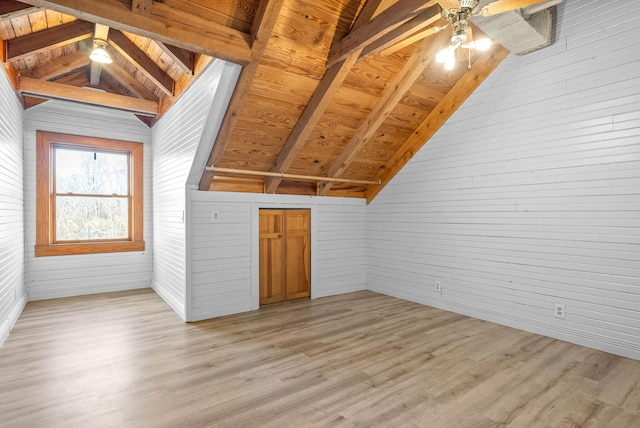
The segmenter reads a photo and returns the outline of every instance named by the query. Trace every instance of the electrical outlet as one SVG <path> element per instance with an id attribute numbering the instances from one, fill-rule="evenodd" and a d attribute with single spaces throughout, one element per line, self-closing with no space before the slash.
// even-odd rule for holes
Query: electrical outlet
<path id="1" fill-rule="evenodd" d="M 556 303 L 554 305 L 554 315 L 556 318 L 565 319 L 565 306 L 564 304 Z"/>
<path id="2" fill-rule="evenodd" d="M 218 211 L 212 211 L 212 221 L 215 222 L 219 222 L 220 220 L 220 212 Z"/>
<path id="3" fill-rule="evenodd" d="M 435 280 L 434 283 L 434 291 L 441 293 L 442 289 L 442 285 L 440 280 Z"/>

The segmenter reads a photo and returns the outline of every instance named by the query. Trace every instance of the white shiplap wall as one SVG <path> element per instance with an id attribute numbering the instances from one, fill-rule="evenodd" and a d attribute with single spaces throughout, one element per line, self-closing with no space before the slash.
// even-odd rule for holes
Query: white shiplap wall
<path id="1" fill-rule="evenodd" d="M 27 268 L 27 287 L 29 300 L 36 300 L 149 287 L 151 283 L 152 249 L 151 207 L 151 130 L 132 114 L 105 108 L 62 101 L 49 101 L 24 111 L 25 201 L 26 213 L 25 217 Z M 64 256 L 34 257 L 35 234 L 36 130 L 47 131 L 139 142 L 144 144 L 144 238 L 146 245 L 144 252 L 133 252 Z"/>
<path id="2" fill-rule="evenodd" d="M 24 240 L 24 202 L 23 131 L 22 127 L 23 117 L 22 107 L 5 73 L 0 70 L 0 258 L 0 346 L 5 341 L 26 303 L 27 299 L 25 279 Z"/>
<path id="3" fill-rule="evenodd" d="M 636 9 L 636 0 L 567 0 L 561 7 L 556 44 L 525 56 L 509 56 L 415 157 L 368 207 L 368 289 L 555 337 L 640 360 L 640 49 L 638 20 L 624 11 Z M 566 319 L 553 318 L 554 303 L 566 304 Z M 442 280 L 442 295 L 433 292 L 435 279 Z"/>
<path id="4" fill-rule="evenodd" d="M 225 111 L 219 104 L 227 105 L 230 94 L 218 84 L 234 86 L 238 71 L 236 66 L 220 61 L 214 61 L 199 77 L 152 129 L 153 145 L 153 209 L 154 251 L 152 287 L 183 320 L 189 319 L 187 300 L 188 289 L 187 280 L 190 274 L 187 270 L 187 216 L 186 197 L 188 178 L 194 162 L 202 163 L 200 159 L 194 160 L 196 155 L 208 157 L 213 141 L 202 141 L 203 135 L 216 135 L 217 131 L 208 128 L 217 127 Z M 209 144 L 209 150 L 202 150 L 201 146 Z"/>
<path id="5" fill-rule="evenodd" d="M 315 298 L 365 289 L 366 273 L 366 206 L 363 200 L 359 199 L 237 193 L 191 191 L 191 212 L 192 321 L 257 309 L 259 284 L 258 271 L 259 208 L 288 208 L 311 209 L 311 297 Z M 220 221 L 213 222 L 213 211 L 219 212 Z"/>

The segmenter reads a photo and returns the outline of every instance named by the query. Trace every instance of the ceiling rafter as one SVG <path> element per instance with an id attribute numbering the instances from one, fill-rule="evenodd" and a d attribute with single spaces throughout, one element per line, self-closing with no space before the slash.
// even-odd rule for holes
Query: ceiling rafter
<path id="1" fill-rule="evenodd" d="M 53 80 L 60 77 L 90 65 L 90 60 L 86 51 L 79 50 L 68 55 L 61 56 L 53 60 L 24 71 L 20 74 L 24 76 L 44 80 Z"/>
<path id="2" fill-rule="evenodd" d="M 433 60 L 437 52 L 450 36 L 444 33 L 430 40 L 424 39 L 393 80 L 386 88 L 376 104 L 349 140 L 327 171 L 327 176 L 336 178 L 341 176 L 358 154 L 360 150 L 375 133 L 393 110 L 404 95 Z M 331 181 L 319 185 L 319 195 L 326 195 L 333 185 Z"/>
<path id="3" fill-rule="evenodd" d="M 466 72 L 423 121 L 414 133 L 412 133 L 396 152 L 385 164 L 373 179 L 380 181 L 382 185 L 368 186 L 365 191 L 365 195 L 368 204 L 372 200 L 430 139 L 471 94 L 493 71 L 506 57 L 510 51 L 497 44 L 489 51 L 482 54 L 473 65 L 472 69 Z"/>
<path id="4" fill-rule="evenodd" d="M 174 83 L 173 79 L 167 74 L 154 62 L 136 45 L 120 31 L 112 29 L 109 33 L 109 40 L 112 47 L 125 57 L 128 61 L 132 63 L 152 81 L 164 92 L 169 96 L 173 96 Z"/>
<path id="5" fill-rule="evenodd" d="M 102 68 L 102 72 L 108 74 L 118 81 L 131 93 L 135 96 L 144 99 L 157 101 L 157 96 L 149 89 L 127 71 L 124 67 L 117 63 L 114 62 L 108 65 L 110 66 Z"/>
<path id="6" fill-rule="evenodd" d="M 27 55 L 39 52 L 44 50 L 66 45 L 91 37 L 94 30 L 94 24 L 86 21 L 79 20 L 12 39 L 7 41 L 7 60 L 13 60 L 21 58 Z"/>
<path id="7" fill-rule="evenodd" d="M 184 49 L 168 44 L 157 41 L 155 42 L 163 51 L 163 52 L 170 56 L 173 61 L 187 74 L 192 75 L 193 73 L 195 61 L 195 54 L 191 51 Z"/>
<path id="8" fill-rule="evenodd" d="M 374 42 L 364 48 L 360 56 L 359 61 L 365 59 L 401 42 L 414 35 L 418 32 L 441 19 L 441 13 L 442 9 L 439 4 L 436 4 L 426 9 L 416 16 L 402 24 Z M 412 42 L 416 42 L 432 33 L 424 33 L 424 37 L 414 38 Z"/>
<path id="9" fill-rule="evenodd" d="M 272 172 L 286 172 L 292 164 L 326 109 L 356 62 L 360 55 L 362 49 L 358 49 L 328 69 L 319 83 L 301 116 L 297 122 L 270 170 Z M 383 0 L 368 0 L 354 23 L 351 31 L 355 31 L 370 21 L 385 5 Z M 265 183 L 265 193 L 274 193 L 282 181 L 282 177 L 267 177 Z"/>
<path id="10" fill-rule="evenodd" d="M 252 39 L 252 61 L 243 68 L 223 120 L 208 161 L 207 165 L 214 166 L 220 162 L 231 134 L 252 84 L 258 68 L 283 4 L 285 0 L 261 0 L 251 29 Z M 213 171 L 205 170 L 201 179 L 199 188 L 208 190 L 213 178 Z"/>
<path id="11" fill-rule="evenodd" d="M 13 0 L 0 0 L 0 20 L 12 19 L 36 12 L 42 9 L 37 7 L 17 1 Z"/>
<path id="12" fill-rule="evenodd" d="M 143 114 L 155 116 L 158 112 L 158 102 L 119 95 L 81 88 L 62 83 L 48 82 L 36 79 L 25 77 L 20 78 L 20 93 L 23 95 L 51 99 L 73 100 L 81 103 L 105 106 L 133 112 L 139 114 Z"/>
<path id="13" fill-rule="evenodd" d="M 370 21 L 364 25 L 353 31 L 332 46 L 330 52 L 327 62 L 327 68 L 346 58 L 346 56 L 371 44 L 398 26 L 407 21 L 436 4 L 436 0 L 427 1 L 423 0 L 404 0 L 393 4 Z"/>
<path id="14" fill-rule="evenodd" d="M 98 2 L 94 0 L 23 0 L 28 4 L 53 10 L 78 17 L 90 21 L 100 23 L 119 30 L 131 32 L 147 38 L 156 39 L 179 47 L 219 58 L 242 65 L 249 63 L 251 59 L 250 36 L 242 32 L 192 14 L 176 14 L 173 9 L 159 2 L 152 2 L 150 9 L 150 17 L 131 11 L 126 4 L 118 0 L 102 0 Z"/>

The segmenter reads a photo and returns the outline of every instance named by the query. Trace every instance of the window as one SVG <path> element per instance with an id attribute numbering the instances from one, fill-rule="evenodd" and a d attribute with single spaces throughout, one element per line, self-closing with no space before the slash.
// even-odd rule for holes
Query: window
<path id="1" fill-rule="evenodd" d="M 143 199 L 142 195 L 143 167 L 143 146 L 139 143 L 37 131 L 36 221 L 36 237 L 35 256 L 45 256 L 133 251 L 143 251 Z"/>

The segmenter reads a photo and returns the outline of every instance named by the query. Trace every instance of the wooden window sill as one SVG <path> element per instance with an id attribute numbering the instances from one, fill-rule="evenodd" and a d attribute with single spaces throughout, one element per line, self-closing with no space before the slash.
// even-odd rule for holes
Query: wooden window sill
<path id="1" fill-rule="evenodd" d="M 81 243 L 60 244 L 46 245 L 35 245 L 35 256 L 54 256 L 65 255 L 88 254 L 141 251 L 145 250 L 145 241 L 127 241 L 125 242 L 103 242 Z"/>

